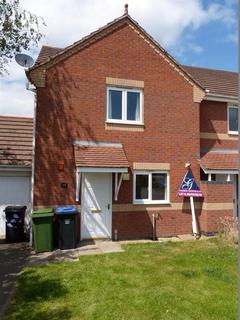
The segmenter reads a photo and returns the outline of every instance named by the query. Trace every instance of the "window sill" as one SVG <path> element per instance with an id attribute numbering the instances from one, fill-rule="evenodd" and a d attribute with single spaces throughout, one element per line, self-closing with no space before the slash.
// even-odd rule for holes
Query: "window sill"
<path id="1" fill-rule="evenodd" d="M 171 204 L 170 201 L 166 200 L 162 201 L 133 201 L 133 204 L 136 205 L 141 205 L 146 204 L 153 205 L 160 204 L 165 205 L 169 205 Z"/>
<path id="2" fill-rule="evenodd" d="M 238 132 L 237 131 L 228 131 L 228 135 L 236 135 L 234 136 L 238 135 Z"/>
<path id="3" fill-rule="evenodd" d="M 112 124 L 125 125 L 141 126 L 144 126 L 144 123 L 140 122 L 130 121 L 118 121 L 110 120 L 106 120 L 107 125 L 108 124 Z"/>
<path id="4" fill-rule="evenodd" d="M 129 131 L 140 131 L 140 132 L 144 131 L 145 128 L 143 124 L 136 124 L 122 123 L 118 123 L 106 121 L 105 124 L 105 129 L 108 130 L 112 130 Z"/>

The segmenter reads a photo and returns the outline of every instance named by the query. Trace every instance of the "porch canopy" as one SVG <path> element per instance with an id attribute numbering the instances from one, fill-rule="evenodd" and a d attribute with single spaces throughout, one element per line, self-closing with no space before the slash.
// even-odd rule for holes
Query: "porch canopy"
<path id="1" fill-rule="evenodd" d="M 208 152 L 203 155 L 202 156 L 200 162 L 201 167 L 206 174 L 237 174 L 238 172 L 238 155 L 237 151 L 233 150 L 228 150 L 219 152 L 216 151 Z"/>
<path id="2" fill-rule="evenodd" d="M 118 143 L 101 142 L 89 141 L 74 141 L 74 147 L 75 161 L 77 169 L 76 172 L 76 201 L 79 201 L 80 183 L 81 177 L 81 173 L 92 172 L 101 173 L 105 172 L 115 173 L 115 199 L 117 200 L 118 193 L 121 185 L 123 174 L 128 172 L 129 164 L 122 144 Z M 118 174 L 120 173 L 120 179 Z"/>

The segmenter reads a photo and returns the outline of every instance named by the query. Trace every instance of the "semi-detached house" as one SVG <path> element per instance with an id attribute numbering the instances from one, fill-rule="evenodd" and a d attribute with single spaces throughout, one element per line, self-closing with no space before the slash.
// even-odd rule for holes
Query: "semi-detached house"
<path id="1" fill-rule="evenodd" d="M 137 238 L 147 238 L 152 236 L 152 214 L 157 217 L 156 223 L 157 237 L 192 233 L 191 213 L 189 199 L 176 196 L 179 186 L 186 171 L 185 164 L 190 163 L 192 173 L 203 193 L 205 198 L 195 201 L 197 219 L 201 232 L 218 231 L 220 217 L 233 215 L 233 209 L 236 214 L 237 158 L 237 73 L 184 66 L 177 62 L 127 13 L 79 41 L 63 49 L 43 46 L 35 65 L 27 71 L 27 76 L 36 89 L 36 119 L 34 181 L 34 208 L 74 205 L 79 209 L 78 222 L 78 239 L 99 238 L 113 238 L 116 234 L 118 239 Z"/>

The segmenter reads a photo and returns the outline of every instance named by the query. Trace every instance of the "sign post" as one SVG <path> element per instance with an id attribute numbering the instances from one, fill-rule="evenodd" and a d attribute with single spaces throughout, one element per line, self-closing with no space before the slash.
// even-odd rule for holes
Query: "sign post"
<path id="1" fill-rule="evenodd" d="M 191 172 L 192 171 L 187 171 L 183 179 L 177 194 L 179 196 L 186 197 L 190 197 L 190 202 L 192 217 L 192 228 L 193 234 L 194 234 L 196 238 L 199 234 L 197 226 L 195 210 L 194 203 L 194 197 L 202 198 L 203 197 L 203 193 L 202 192 L 199 188 Z"/>

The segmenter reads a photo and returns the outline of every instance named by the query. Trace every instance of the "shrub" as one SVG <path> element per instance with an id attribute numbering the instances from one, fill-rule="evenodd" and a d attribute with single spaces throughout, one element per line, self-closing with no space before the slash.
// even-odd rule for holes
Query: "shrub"
<path id="1" fill-rule="evenodd" d="M 238 242 L 238 220 L 235 218 L 226 216 L 222 218 L 220 218 L 220 236 L 222 239 L 230 244 L 237 244 Z"/>

